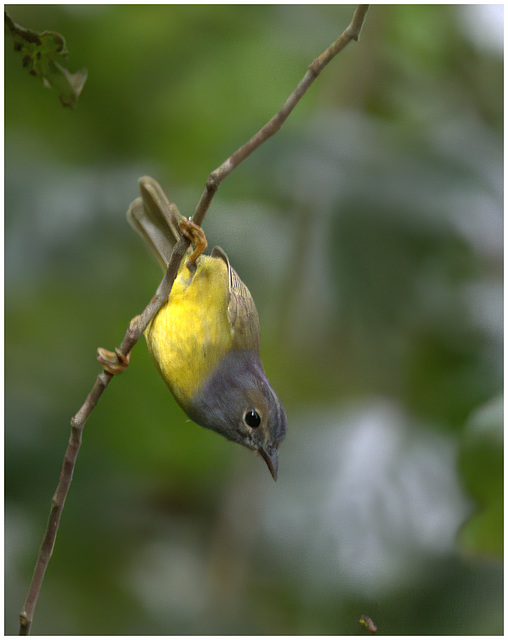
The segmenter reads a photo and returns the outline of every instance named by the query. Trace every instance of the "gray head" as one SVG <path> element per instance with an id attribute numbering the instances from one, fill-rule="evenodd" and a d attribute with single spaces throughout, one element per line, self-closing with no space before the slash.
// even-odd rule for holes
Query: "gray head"
<path id="1" fill-rule="evenodd" d="M 265 461 L 273 477 L 277 479 L 278 463 L 278 446 L 286 432 L 286 418 L 284 410 L 267 379 L 257 353 L 250 350 L 234 350 L 225 355 L 191 401 L 191 407 L 186 407 L 188 415 L 196 422 L 202 426 L 213 430 L 227 438 L 259 452 Z"/>

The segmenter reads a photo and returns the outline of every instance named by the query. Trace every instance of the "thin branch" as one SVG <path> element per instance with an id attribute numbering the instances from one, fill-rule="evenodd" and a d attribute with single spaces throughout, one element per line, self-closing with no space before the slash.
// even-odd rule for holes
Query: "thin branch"
<path id="1" fill-rule="evenodd" d="M 29 635 L 35 610 L 46 570 L 52 555 L 61 516 L 72 479 L 75 465 L 81 444 L 83 430 L 87 420 L 114 375 L 103 370 L 97 377 L 94 385 L 81 407 L 71 420 L 71 432 L 57 488 L 51 502 L 50 514 L 45 535 L 41 545 L 27 596 L 20 617 L 20 626 L 19 635 Z M 127 357 L 148 324 L 168 299 L 182 259 L 189 245 L 189 241 L 184 237 L 175 246 L 165 274 L 157 289 L 156 293 L 142 313 L 131 321 L 118 352 Z"/>
<path id="2" fill-rule="evenodd" d="M 306 73 L 303 78 L 274 117 L 267 123 L 241 147 L 237 150 L 224 162 L 209 175 L 206 185 L 193 217 L 195 223 L 201 225 L 205 215 L 220 184 L 236 167 L 258 147 L 278 131 L 296 105 L 326 65 L 353 40 L 357 42 L 369 5 L 358 5 L 355 11 L 351 22 L 341 35 L 321 54 L 310 64 Z"/>
<path id="3" fill-rule="evenodd" d="M 43 579 L 52 554 L 63 508 L 70 485 L 77 456 L 81 445 L 82 433 L 86 419 L 96 404 L 100 396 L 113 376 L 104 372 L 98 376 L 92 389 L 78 413 L 71 420 L 71 434 L 65 455 L 58 485 L 51 502 L 51 510 L 45 536 L 42 543 L 27 597 L 20 615 L 20 628 L 19 635 L 29 635 L 34 613 Z"/>
<path id="4" fill-rule="evenodd" d="M 51 502 L 50 516 L 26 599 L 20 615 L 20 628 L 19 635 L 29 635 L 44 576 L 53 551 L 62 512 L 72 479 L 75 465 L 81 444 L 83 430 L 87 420 L 114 375 L 104 370 L 96 379 L 95 384 L 81 407 L 71 420 L 71 432 L 57 488 Z M 223 164 L 210 174 L 206 186 L 192 220 L 201 226 L 212 199 L 220 183 L 249 155 L 261 144 L 278 131 L 300 99 L 325 66 L 352 40 L 357 40 L 369 5 L 359 5 L 356 9 L 351 23 L 336 41 L 311 63 L 304 77 L 279 111 L 263 128 L 226 160 Z M 168 299 L 182 259 L 189 245 L 189 240 L 183 237 L 174 247 L 166 272 L 153 297 L 142 313 L 131 321 L 120 346 L 115 351 L 119 362 L 128 361 L 132 349 L 150 322 Z"/>

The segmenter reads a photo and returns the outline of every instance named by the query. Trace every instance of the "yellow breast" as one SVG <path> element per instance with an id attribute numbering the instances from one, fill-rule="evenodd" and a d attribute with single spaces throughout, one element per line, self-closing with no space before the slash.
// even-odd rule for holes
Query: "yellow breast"
<path id="1" fill-rule="evenodd" d="M 204 255 L 199 258 L 196 271 L 192 275 L 183 262 L 173 286 L 168 302 L 159 312 L 147 328 L 145 335 L 149 350 L 162 376 L 177 400 L 184 408 L 188 402 L 222 357 L 230 350 L 232 343 L 232 333 L 228 317 L 228 299 L 229 283 L 227 266 L 222 259 Z"/>

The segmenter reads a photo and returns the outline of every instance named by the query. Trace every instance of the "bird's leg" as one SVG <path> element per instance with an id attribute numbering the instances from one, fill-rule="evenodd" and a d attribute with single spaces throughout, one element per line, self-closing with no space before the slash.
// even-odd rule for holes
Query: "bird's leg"
<path id="1" fill-rule="evenodd" d="M 195 271 L 196 267 L 196 262 L 205 250 L 207 246 L 207 242 L 206 237 L 201 227 L 189 219 L 184 219 L 179 222 L 179 227 L 183 235 L 190 240 L 194 248 L 193 252 L 187 261 L 186 266 L 190 271 Z"/>

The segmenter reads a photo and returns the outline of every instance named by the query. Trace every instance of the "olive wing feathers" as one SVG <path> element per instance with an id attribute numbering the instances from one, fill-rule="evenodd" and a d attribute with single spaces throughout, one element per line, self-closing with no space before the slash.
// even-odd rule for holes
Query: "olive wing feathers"
<path id="1" fill-rule="evenodd" d="M 250 349 L 258 353 L 260 352 L 260 333 L 259 318 L 254 301 L 250 292 L 231 265 L 225 252 L 219 247 L 215 247 L 212 253 L 212 257 L 222 259 L 226 264 L 228 268 L 229 285 L 228 306 L 228 318 L 233 334 L 233 338 L 235 347 L 241 349 Z"/>

